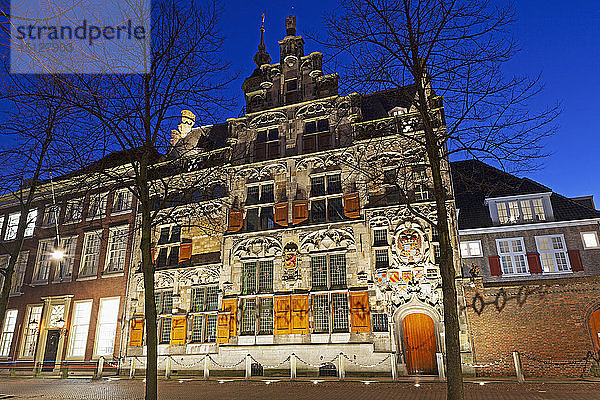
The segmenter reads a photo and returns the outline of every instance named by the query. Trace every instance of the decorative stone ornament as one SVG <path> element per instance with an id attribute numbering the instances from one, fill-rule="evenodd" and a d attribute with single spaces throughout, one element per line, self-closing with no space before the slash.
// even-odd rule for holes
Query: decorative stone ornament
<path id="1" fill-rule="evenodd" d="M 266 257 L 271 256 L 278 256 L 282 255 L 282 246 L 280 240 L 272 237 L 264 236 L 260 236 L 256 237 L 251 237 L 240 241 L 234 246 L 232 254 L 237 259 Z"/>
<path id="2" fill-rule="evenodd" d="M 294 281 L 298 280 L 300 276 L 298 268 L 298 246 L 294 243 L 289 243 L 284 247 L 283 262 L 283 269 L 282 280 L 287 282 Z"/>
<path id="3" fill-rule="evenodd" d="M 324 250 L 329 250 L 339 248 L 348 249 L 346 250 L 356 249 L 356 243 L 352 227 L 346 227 L 342 228 L 323 229 L 311 232 L 305 232 L 301 233 L 301 241 L 300 250 L 305 253 L 313 251 Z"/>

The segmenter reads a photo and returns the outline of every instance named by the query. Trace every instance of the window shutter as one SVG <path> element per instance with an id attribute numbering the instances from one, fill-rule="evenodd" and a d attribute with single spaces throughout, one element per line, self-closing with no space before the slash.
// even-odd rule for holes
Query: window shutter
<path id="1" fill-rule="evenodd" d="M 155 257 L 156 248 L 154 247 L 152 247 L 151 250 L 151 262 L 154 263 Z"/>
<path id="2" fill-rule="evenodd" d="M 228 232 L 237 232 L 241 230 L 243 225 L 243 211 L 238 209 L 230 209 L 229 211 L 228 226 Z"/>
<path id="3" fill-rule="evenodd" d="M 502 274 L 500 263 L 500 257 L 498 256 L 492 256 L 487 259 L 489 260 L 490 272 L 492 276 L 501 276 Z"/>
<path id="4" fill-rule="evenodd" d="M 280 203 L 275 205 L 275 223 L 280 226 L 287 226 L 288 224 L 288 203 L 286 202 L 284 203 Z"/>
<path id="5" fill-rule="evenodd" d="M 584 270 L 581 259 L 579 250 L 569 250 L 568 253 L 569 259 L 571 266 L 572 271 L 576 272 L 577 271 L 584 271 Z"/>
<path id="6" fill-rule="evenodd" d="M 290 296 L 274 296 L 274 309 L 275 319 L 274 334 L 279 335 L 286 334 L 290 334 Z"/>
<path id="7" fill-rule="evenodd" d="M 229 336 L 230 330 L 230 313 L 219 313 L 217 320 L 217 343 L 228 343 L 230 335 Z"/>
<path id="8" fill-rule="evenodd" d="M 291 333 L 296 334 L 309 334 L 309 318 L 308 320 L 309 306 L 308 295 L 292 295 L 291 298 Z"/>
<path id="9" fill-rule="evenodd" d="M 255 153 L 255 160 L 265 160 L 266 158 L 266 143 L 255 143 L 255 149 L 254 147 Z"/>
<path id="10" fill-rule="evenodd" d="M 179 263 L 190 261 L 192 253 L 192 243 L 183 243 L 180 245 L 179 256 Z"/>
<path id="11" fill-rule="evenodd" d="M 318 147 L 319 151 L 326 150 L 330 148 L 331 148 L 331 133 L 329 132 L 324 132 L 319 134 L 318 135 Z"/>
<path id="12" fill-rule="evenodd" d="M 171 338 L 170 345 L 181 345 L 185 344 L 186 334 L 186 326 L 187 316 L 172 316 L 171 334 Z"/>
<path id="13" fill-rule="evenodd" d="M 236 324 L 237 316 L 237 299 L 223 299 L 222 304 L 222 311 L 229 312 L 230 316 L 229 321 L 229 337 L 237 336 L 237 328 Z"/>
<path id="14" fill-rule="evenodd" d="M 359 193 L 352 193 L 344 196 L 344 215 L 348 218 L 359 218 L 360 215 L 359 210 L 360 212 Z"/>
<path id="15" fill-rule="evenodd" d="M 369 303 L 368 292 L 364 291 L 359 292 L 350 292 L 349 294 L 351 317 L 351 332 L 356 333 L 366 333 L 371 331 L 371 328 L 369 314 Z"/>
<path id="16" fill-rule="evenodd" d="M 131 320 L 129 344 L 131 346 L 142 346 L 143 342 L 144 322 L 144 318 L 135 318 Z"/>
<path id="17" fill-rule="evenodd" d="M 527 254 L 527 259 L 529 266 L 530 273 L 534 274 L 535 273 L 543 273 L 540 260 L 540 257 L 538 253 L 529 253 L 531 254 Z"/>
<path id="18" fill-rule="evenodd" d="M 308 219 L 308 201 L 304 200 L 300 201 L 293 201 L 293 224 L 296 225 L 302 223 Z"/>
<path id="19" fill-rule="evenodd" d="M 304 135 L 303 138 L 303 153 L 310 153 L 315 151 L 316 145 L 316 135 Z"/>

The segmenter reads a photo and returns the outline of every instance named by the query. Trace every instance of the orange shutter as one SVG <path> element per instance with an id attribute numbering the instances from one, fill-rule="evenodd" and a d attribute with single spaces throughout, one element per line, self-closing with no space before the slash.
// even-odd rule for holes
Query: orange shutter
<path id="1" fill-rule="evenodd" d="M 359 194 L 357 193 L 352 193 L 344 195 L 344 215 L 348 218 L 360 218 L 360 212 L 359 214 L 360 209 Z"/>
<path id="2" fill-rule="evenodd" d="M 171 338 L 170 345 L 181 345 L 185 344 L 186 334 L 186 328 L 187 316 L 172 316 L 171 334 Z"/>
<path id="3" fill-rule="evenodd" d="M 364 291 L 359 292 L 350 292 L 349 294 L 351 317 L 351 328 L 353 333 L 361 333 L 370 332 L 369 303 L 368 292 Z"/>
<path id="4" fill-rule="evenodd" d="M 275 205 L 275 223 L 279 225 L 280 226 L 287 226 L 288 224 L 288 203 L 286 202 L 284 203 L 280 203 Z"/>
<path id="5" fill-rule="evenodd" d="M 192 249 L 192 243 L 183 243 L 180 245 L 179 254 L 179 263 L 182 263 L 190 260 L 191 259 Z"/>
<path id="6" fill-rule="evenodd" d="M 217 343 L 229 343 L 230 321 L 230 313 L 219 313 L 217 321 Z"/>
<path id="7" fill-rule="evenodd" d="M 274 307 L 275 321 L 274 334 L 279 335 L 286 334 L 290 334 L 290 296 L 274 296 Z"/>
<path id="8" fill-rule="evenodd" d="M 222 311 L 229 312 L 230 316 L 229 323 L 230 329 L 229 336 L 232 337 L 237 335 L 236 316 L 237 318 L 237 299 L 224 299 L 222 302 Z"/>
<path id="9" fill-rule="evenodd" d="M 308 218 L 308 201 L 302 200 L 304 201 L 297 201 L 293 202 L 293 224 L 296 225 L 301 223 L 307 220 Z"/>
<path id="10" fill-rule="evenodd" d="M 309 309 L 308 311 L 309 306 L 308 295 L 292 295 L 291 298 L 291 333 L 298 334 L 309 334 Z"/>
<path id="11" fill-rule="evenodd" d="M 238 209 L 230 209 L 229 211 L 228 226 L 228 232 L 237 232 L 241 230 L 243 225 L 243 211 Z"/>
<path id="12" fill-rule="evenodd" d="M 142 346 L 143 342 L 144 324 L 144 318 L 135 318 L 131 320 L 129 344 L 131 346 Z"/>
<path id="13" fill-rule="evenodd" d="M 151 250 L 151 263 L 154 263 L 155 257 L 155 249 L 156 251 L 155 247 L 152 247 Z"/>

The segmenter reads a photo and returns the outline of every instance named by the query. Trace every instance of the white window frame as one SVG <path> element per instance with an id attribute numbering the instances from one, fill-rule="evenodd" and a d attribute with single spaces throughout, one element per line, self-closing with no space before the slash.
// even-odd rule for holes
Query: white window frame
<path id="1" fill-rule="evenodd" d="M 103 232 L 101 230 L 84 232 L 84 239 L 79 269 L 79 277 L 89 278 L 93 278 L 97 277 L 97 273 L 99 269 L 100 259 L 99 255 L 102 245 L 102 236 Z M 83 271 L 89 256 L 92 259 L 96 258 L 95 274 L 82 275 L 82 271 Z M 97 252 L 93 251 L 89 254 L 86 252 L 89 240 L 92 235 L 99 237 L 99 243 Z"/>
<path id="2" fill-rule="evenodd" d="M 44 207 L 43 223 L 41 223 L 45 226 L 55 226 L 59 222 L 60 212 L 60 205 L 49 204 Z"/>
<path id="3" fill-rule="evenodd" d="M 32 304 L 27 306 L 27 317 L 24 321 L 21 354 L 23 358 L 33 359 L 37 350 L 37 344 L 41 327 L 43 304 Z M 33 321 L 37 321 L 37 327 L 32 330 L 29 326 Z M 29 344 L 29 350 L 27 348 Z"/>
<path id="4" fill-rule="evenodd" d="M 30 251 L 26 250 L 19 253 L 13 274 L 13 280 L 11 286 L 11 293 L 19 293 L 22 287 L 24 282 L 24 278 L 29 258 Z"/>
<path id="5" fill-rule="evenodd" d="M 581 237 L 584 249 L 596 249 L 600 248 L 600 241 L 598 236 L 598 232 L 594 231 L 590 231 L 586 232 L 581 232 Z M 585 239 L 585 235 L 593 235 L 595 239 L 596 245 L 594 246 L 588 246 Z"/>
<path id="6" fill-rule="evenodd" d="M 39 241 L 38 245 L 36 261 L 34 271 L 32 278 L 32 283 L 46 283 L 50 278 L 50 274 L 53 262 L 52 255 L 55 239 L 51 238 L 49 239 L 44 239 Z M 45 267 L 47 270 L 43 279 L 38 279 L 38 276 L 41 270 L 42 264 L 47 264 Z"/>
<path id="7" fill-rule="evenodd" d="M 34 235 L 34 231 L 38 214 L 38 210 L 37 209 L 33 209 L 28 211 L 27 218 L 26 222 L 27 220 L 26 228 L 24 233 L 24 237 L 31 237 Z"/>
<path id="8" fill-rule="evenodd" d="M 509 276 L 518 276 L 529 275 L 530 271 L 528 263 L 524 241 L 523 237 L 518 237 L 514 238 L 508 238 L 496 239 L 496 245 L 498 253 L 500 260 L 502 275 Z M 511 267 L 515 271 L 511 272 L 506 272 L 505 267 L 503 260 L 503 256 L 510 257 L 511 261 Z M 524 264 L 526 271 L 517 271 L 517 266 L 516 260 L 522 255 Z M 513 241 L 517 241 L 521 244 L 522 251 L 516 252 L 513 249 Z M 510 251 L 508 253 L 501 251 L 501 243 L 508 242 L 509 249 Z"/>
<path id="9" fill-rule="evenodd" d="M 472 240 L 468 241 L 460 241 L 460 248 L 461 258 L 480 258 L 484 256 L 483 251 L 481 240 Z M 473 254 L 472 249 L 472 245 L 477 245 L 479 252 L 479 254 Z"/>
<path id="10" fill-rule="evenodd" d="M 60 248 L 64 253 L 63 258 L 59 261 L 57 261 L 57 267 L 55 272 L 54 281 L 64 281 L 72 279 L 75 262 L 76 249 L 78 241 L 78 236 L 71 236 L 67 237 L 61 237 L 61 244 Z M 62 276 L 61 275 L 64 269 L 68 272 Z"/>
<path id="11" fill-rule="evenodd" d="M 6 311 L 6 312 L 1 334 L 0 339 L 0 357 L 9 357 L 13 339 L 16 328 L 16 323 L 18 315 L 18 309 L 10 309 Z"/>
<path id="12" fill-rule="evenodd" d="M 120 189 L 116 191 L 115 190 L 114 194 L 112 210 L 112 214 L 121 214 L 129 212 L 132 210 L 133 197 L 133 193 L 128 189 Z M 126 200 L 125 205 L 126 203 L 127 207 L 122 209 L 117 209 L 120 194 L 123 195 Z"/>
<path id="13" fill-rule="evenodd" d="M 546 222 L 553 219 L 553 215 L 552 206 L 550 198 L 551 193 L 536 193 L 526 195 L 491 198 L 486 199 L 492 221 L 497 224 L 504 225 L 538 222 Z M 500 215 L 500 207 L 506 209 L 506 220 L 501 220 Z M 531 215 L 531 218 L 525 219 L 525 215 Z M 538 201 L 538 205 L 533 203 Z"/>
<path id="14" fill-rule="evenodd" d="M 71 325 L 69 336 L 67 358 L 72 359 L 84 359 L 87 348 L 87 344 L 89 333 L 89 327 L 93 303 L 93 299 L 88 300 L 74 301 Z M 88 314 L 86 315 L 81 315 L 83 321 L 78 319 L 78 307 L 83 305 L 88 306 L 89 304 L 89 310 L 83 310 L 81 311 Z M 76 342 L 83 342 L 83 349 L 77 349 L 78 353 L 74 354 Z M 79 337 L 83 335 L 83 338 Z"/>
<path id="15" fill-rule="evenodd" d="M 122 273 L 124 270 L 128 245 L 129 233 L 129 225 L 121 225 L 119 226 L 111 227 L 109 230 L 108 244 L 107 246 L 106 257 L 104 265 L 104 274 Z M 117 262 L 118 268 L 110 268 L 113 263 L 113 258 L 117 258 Z M 124 244 L 116 241 L 115 235 L 117 235 L 117 239 L 124 239 Z M 115 249 L 115 245 L 121 245 L 124 247 Z"/>
<path id="16" fill-rule="evenodd" d="M 537 250 L 540 257 L 540 261 L 543 273 L 546 274 L 569 273 L 572 272 L 567 250 L 566 242 L 563 234 L 556 234 L 552 235 L 545 235 L 535 236 L 535 241 Z M 568 269 L 560 270 L 558 268 L 558 262 L 557 253 L 564 253 L 564 258 Z M 546 250 L 540 249 L 539 239 L 548 239 L 550 249 Z M 555 269 L 556 270 L 550 271 L 543 267 L 546 265 L 544 255 L 548 256 L 548 260 L 551 260 Z M 563 249 L 553 249 L 553 238 L 559 238 L 562 243 Z"/>
<path id="17" fill-rule="evenodd" d="M 20 220 L 20 217 L 21 213 L 19 212 L 15 212 L 17 213 L 12 213 L 8 215 L 6 230 L 5 232 L 4 239 L 6 241 L 14 240 L 16 237 L 18 225 Z"/>
<path id="18" fill-rule="evenodd" d="M 84 198 L 77 198 L 75 199 L 69 199 L 66 204 L 65 210 L 64 223 L 68 224 L 80 222 L 82 219 Z M 73 214 L 77 215 L 77 218 L 72 217 Z M 74 209 L 77 212 L 73 212 Z"/>
<path id="19" fill-rule="evenodd" d="M 106 298 L 101 298 L 99 304 L 95 337 L 94 344 L 94 358 L 97 358 L 101 356 L 113 356 L 115 348 L 116 332 L 117 332 L 120 303 L 120 297 L 110 297 Z M 107 302 L 111 302 L 116 301 L 117 308 L 116 312 L 110 312 L 106 315 L 111 319 L 107 321 L 103 321 L 103 306 Z M 111 346 L 112 348 L 110 352 L 100 352 L 100 341 L 112 342 Z M 100 336 L 106 334 L 110 335 L 106 338 Z M 103 327 L 106 326 L 106 330 L 103 333 Z"/>
<path id="20" fill-rule="evenodd" d="M 92 219 L 101 218 L 106 215 L 108 192 L 104 192 L 100 193 L 97 193 L 90 195 L 88 209 L 87 219 L 92 220 Z M 92 211 L 96 208 L 96 204 L 100 204 L 99 214 L 92 214 Z"/>

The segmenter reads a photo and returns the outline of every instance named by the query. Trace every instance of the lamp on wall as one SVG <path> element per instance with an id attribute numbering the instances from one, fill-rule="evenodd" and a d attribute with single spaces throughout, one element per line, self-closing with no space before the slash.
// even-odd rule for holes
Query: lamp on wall
<path id="1" fill-rule="evenodd" d="M 28 326 L 30 330 L 37 330 L 39 326 L 39 322 L 35 320 L 32 321 L 31 320 Z"/>
<path id="2" fill-rule="evenodd" d="M 65 336 L 66 337 L 68 333 L 68 329 L 65 328 L 66 324 L 66 322 L 62 317 L 56 321 L 55 325 L 59 330 L 60 334 Z"/>

